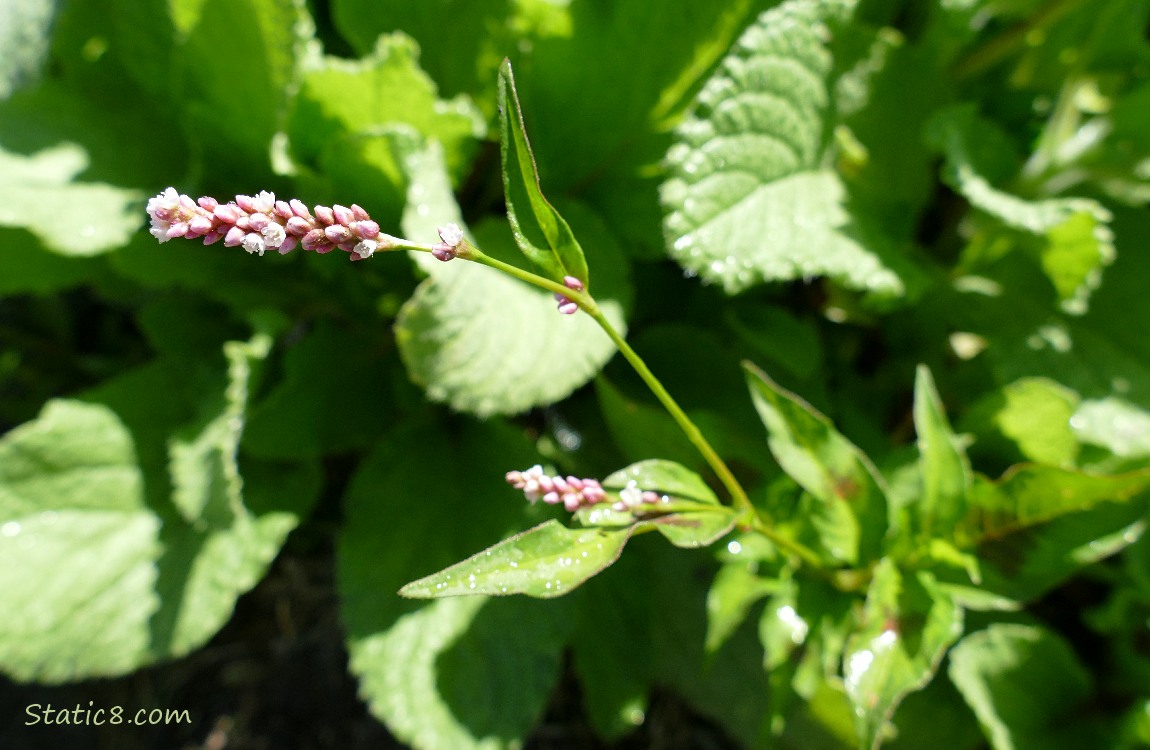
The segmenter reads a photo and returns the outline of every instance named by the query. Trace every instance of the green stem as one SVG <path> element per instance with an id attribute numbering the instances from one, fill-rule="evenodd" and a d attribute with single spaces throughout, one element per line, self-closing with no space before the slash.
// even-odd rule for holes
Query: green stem
<path id="1" fill-rule="evenodd" d="M 565 296 L 573 301 L 603 329 L 618 349 L 679 426 L 706 461 L 729 493 L 734 507 L 739 513 L 739 526 L 760 533 L 782 550 L 791 553 L 816 568 L 823 566 L 818 556 L 808 548 L 777 533 L 760 517 L 743 488 L 727 465 L 642 359 L 613 326 L 593 298 L 587 292 L 578 292 L 551 280 L 488 256 L 467 243 L 461 249 L 459 256 L 506 273 L 525 282 Z"/>

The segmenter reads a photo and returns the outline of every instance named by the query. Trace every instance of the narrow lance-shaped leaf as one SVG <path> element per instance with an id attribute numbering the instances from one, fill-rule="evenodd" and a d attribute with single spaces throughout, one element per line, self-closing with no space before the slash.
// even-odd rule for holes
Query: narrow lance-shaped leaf
<path id="1" fill-rule="evenodd" d="M 919 366 L 916 376 L 914 416 L 919 452 L 919 466 L 922 479 L 922 495 L 914 508 L 918 522 L 918 532 L 924 536 L 936 536 L 948 538 L 965 511 L 966 496 L 971 477 L 969 463 L 950 426 L 929 370 L 924 366 Z"/>
<path id="2" fill-rule="evenodd" d="M 461 562 L 404 586 L 399 593 L 410 598 L 436 598 L 448 596 L 479 594 L 499 595 L 522 594 L 543 598 L 551 598 L 564 595 L 613 563 L 633 532 L 633 528 L 615 530 L 593 529 L 569 529 L 554 519 L 497 544 Z"/>
<path id="3" fill-rule="evenodd" d="M 541 190 L 536 164 L 527 137 L 510 63 L 505 59 L 500 68 L 498 95 L 500 118 L 503 179 L 508 217 L 517 244 L 525 256 L 552 280 L 561 281 L 565 275 L 579 278 L 587 287 L 589 279 L 587 264 L 580 246 L 566 221 L 544 196 Z"/>
<path id="4" fill-rule="evenodd" d="M 844 680 L 847 693 L 855 709 L 856 729 L 862 750 L 877 748 L 884 738 L 886 724 L 906 695 L 925 686 L 933 677 L 946 651 L 961 635 L 963 627 L 962 610 L 949 595 L 940 590 L 929 573 L 922 572 L 916 577 L 904 577 L 888 557 L 877 565 L 869 588 L 861 627 L 849 640 L 844 657 Z"/>
<path id="5" fill-rule="evenodd" d="M 855 541 L 848 546 L 838 540 L 830 548 L 842 562 L 853 564 L 860 561 L 876 559 L 881 553 L 888 526 L 887 499 L 878 473 L 864 453 L 837 431 L 829 420 L 796 395 L 786 391 L 750 363 L 744 363 L 749 387 L 757 410 L 769 434 L 768 440 L 772 454 L 786 473 L 827 509 L 837 510 L 840 504 L 846 504 L 849 514 L 835 513 L 841 526 L 843 518 L 853 525 L 851 529 L 818 529 L 821 536 L 832 534 L 842 540 L 844 532 L 852 534 Z"/>

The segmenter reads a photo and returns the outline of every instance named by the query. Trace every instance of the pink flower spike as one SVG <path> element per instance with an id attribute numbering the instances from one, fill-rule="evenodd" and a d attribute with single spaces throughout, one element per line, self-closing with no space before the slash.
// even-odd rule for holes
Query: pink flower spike
<path id="1" fill-rule="evenodd" d="M 335 222 L 334 214 L 332 209 L 318 204 L 315 208 L 315 216 L 323 225 L 328 226 L 333 225 Z"/>
<path id="2" fill-rule="evenodd" d="M 350 209 L 341 205 L 335 204 L 332 209 L 336 223 L 346 225 L 350 224 L 354 219 L 353 215 Z"/>
<path id="3" fill-rule="evenodd" d="M 232 247 L 240 245 L 242 243 L 246 233 L 241 228 L 233 226 L 225 233 L 224 242 L 225 246 Z"/>
<path id="4" fill-rule="evenodd" d="M 583 291 L 584 287 L 582 282 L 578 278 L 568 275 L 563 278 L 564 285 L 573 290 L 578 291 Z"/>
<path id="5" fill-rule="evenodd" d="M 301 201 L 297 199 L 293 199 L 289 201 L 289 205 L 294 215 L 309 221 L 313 218 L 306 205 Z"/>
<path id="6" fill-rule="evenodd" d="M 354 218 L 359 221 L 370 221 L 370 216 L 366 210 L 356 204 L 352 204 L 351 209 Z"/>

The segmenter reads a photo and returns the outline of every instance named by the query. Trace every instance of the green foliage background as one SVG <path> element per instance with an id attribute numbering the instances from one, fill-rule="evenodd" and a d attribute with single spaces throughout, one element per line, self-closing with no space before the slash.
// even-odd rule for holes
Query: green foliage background
<path id="1" fill-rule="evenodd" d="M 1132 748 L 1150 746 L 1150 543 L 1144 539 L 1150 468 L 1150 0 L 675 0 L 329 0 L 14 0 L 0 16 L 0 504 L 0 673 L 17 682 L 55 684 L 123 675 L 197 652 L 232 619 L 237 599 L 258 584 L 276 560 L 303 553 L 332 556 L 350 670 L 368 709 L 398 741 L 419 749 L 522 747 L 573 679 L 580 712 L 601 742 L 649 741 L 651 702 L 670 693 L 734 747 Z M 619 562 L 566 597 L 403 600 L 396 590 L 559 513 L 526 505 L 502 475 L 541 462 L 565 474 L 601 477 L 645 459 L 671 459 L 711 480 L 704 464 L 586 315 L 556 316 L 550 295 L 480 267 L 384 253 L 354 267 L 337 254 L 251 257 L 236 248 L 156 241 L 146 232 L 145 200 L 167 187 L 223 200 L 268 189 L 313 204 L 362 204 L 388 233 L 434 242 L 436 225 L 458 220 L 489 255 L 517 263 L 500 177 L 497 68 L 510 57 L 543 187 L 585 249 L 594 296 L 732 466 L 758 506 L 818 555 L 822 569 L 796 565 L 755 534 L 735 532 L 707 550 L 680 550 L 652 536 L 633 539 Z"/>

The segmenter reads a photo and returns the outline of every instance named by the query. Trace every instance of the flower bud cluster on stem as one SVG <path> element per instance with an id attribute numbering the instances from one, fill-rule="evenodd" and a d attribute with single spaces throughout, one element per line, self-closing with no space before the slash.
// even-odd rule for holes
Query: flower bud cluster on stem
<path id="1" fill-rule="evenodd" d="M 525 471 L 512 471 L 505 474 L 506 481 L 517 489 L 521 489 L 528 500 L 533 503 L 540 499 L 549 504 L 562 503 L 567 511 L 574 512 L 581 508 L 606 502 L 608 498 L 599 481 L 594 479 L 581 479 L 573 476 L 547 475 L 539 464 Z M 653 504 L 667 501 L 666 497 L 651 491 L 641 491 L 633 481 L 619 493 L 620 500 L 612 504 L 613 510 L 628 511 L 645 504 Z"/>
<path id="2" fill-rule="evenodd" d="M 403 244 L 397 239 L 381 232 L 379 226 L 362 207 L 353 204 L 350 208 L 339 205 L 331 207 L 316 205 L 312 213 L 300 200 L 278 201 L 273 193 L 264 191 L 255 196 L 237 195 L 234 201 L 222 204 L 208 195 L 195 200 L 170 188 L 150 199 L 146 210 L 151 220 L 151 234 L 163 243 L 173 238 L 202 239 L 206 246 L 223 239 L 225 246 L 242 246 L 248 253 L 262 256 L 267 249 L 275 249 L 284 255 L 299 245 L 305 250 L 323 254 L 339 248 L 350 254 L 353 261 L 365 259 L 376 251 L 396 248 Z"/>

